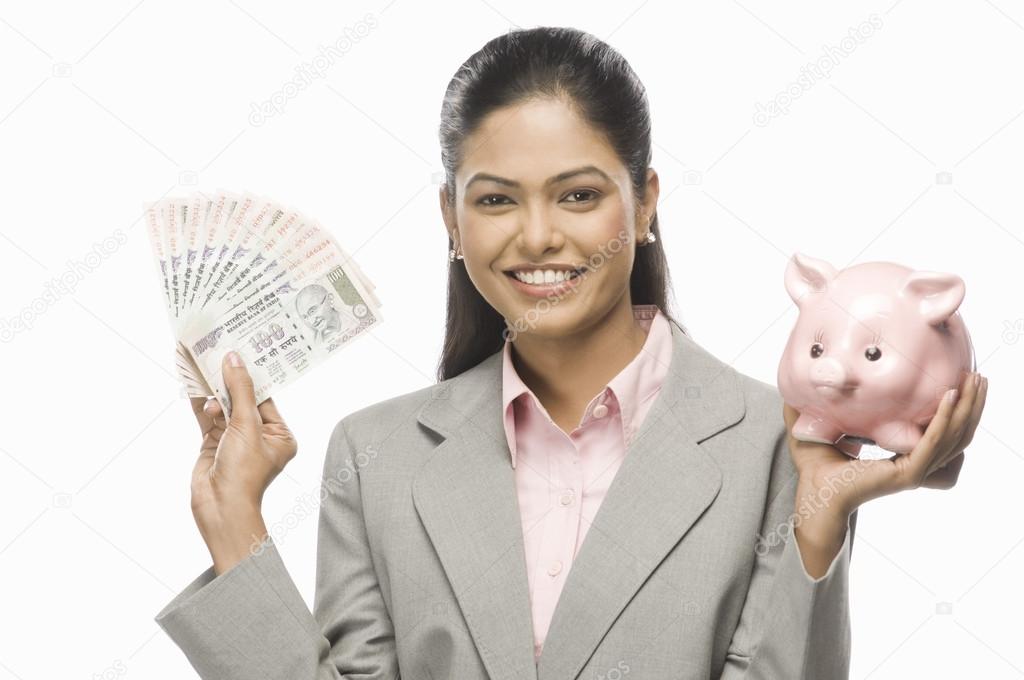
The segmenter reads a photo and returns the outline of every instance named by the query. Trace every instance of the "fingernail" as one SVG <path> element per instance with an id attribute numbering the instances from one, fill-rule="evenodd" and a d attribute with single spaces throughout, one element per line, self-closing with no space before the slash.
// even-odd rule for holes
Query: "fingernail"
<path id="1" fill-rule="evenodd" d="M 211 409 L 213 402 L 214 404 L 213 400 L 209 400 L 204 404 L 203 409 L 204 411 L 209 412 Z"/>
<path id="2" fill-rule="evenodd" d="M 230 366 L 235 367 L 239 367 L 243 366 L 243 362 L 241 356 L 235 351 L 233 350 L 228 353 L 228 362 Z"/>
<path id="3" fill-rule="evenodd" d="M 958 390 L 954 388 L 948 391 L 945 396 L 946 400 L 950 402 L 955 402 Z"/>
<path id="4" fill-rule="evenodd" d="M 980 383 L 980 373 L 975 373 L 974 376 L 974 386 L 977 387 Z"/>

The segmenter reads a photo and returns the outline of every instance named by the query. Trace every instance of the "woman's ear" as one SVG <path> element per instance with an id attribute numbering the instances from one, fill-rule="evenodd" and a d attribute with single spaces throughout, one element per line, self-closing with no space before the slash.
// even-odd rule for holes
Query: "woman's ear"
<path id="1" fill-rule="evenodd" d="M 645 197 L 645 204 L 649 205 L 650 209 L 649 213 L 653 214 L 656 208 L 660 192 L 660 179 L 658 174 L 654 168 L 648 168 L 647 173 L 647 193 Z"/>
<path id="2" fill-rule="evenodd" d="M 447 185 L 442 183 L 439 193 L 439 199 L 440 207 L 445 228 L 452 242 L 457 242 L 457 228 L 453 205 L 449 203 Z"/>
<path id="3" fill-rule="evenodd" d="M 649 226 L 653 220 L 657 207 L 660 190 L 660 181 L 657 172 L 652 168 L 648 168 L 647 173 L 646 185 L 644 197 L 641 202 L 641 218 L 645 218 L 638 221 L 637 226 L 638 233 L 646 233 Z"/>

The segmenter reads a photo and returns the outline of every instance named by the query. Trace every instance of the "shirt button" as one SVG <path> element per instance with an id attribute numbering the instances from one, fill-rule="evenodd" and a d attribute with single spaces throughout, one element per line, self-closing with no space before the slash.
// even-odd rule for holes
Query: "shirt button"
<path id="1" fill-rule="evenodd" d="M 572 504 L 574 496 L 574 491 L 571 489 L 567 489 L 559 496 L 559 501 L 562 506 L 568 506 Z"/>
<path id="2" fill-rule="evenodd" d="M 555 561 L 549 568 L 548 572 L 550 576 L 555 576 L 559 574 L 562 568 L 562 561 Z"/>
<path id="3" fill-rule="evenodd" d="M 608 407 L 603 404 L 599 404 L 593 408 L 592 414 L 596 418 L 602 418 L 606 416 L 608 412 Z"/>

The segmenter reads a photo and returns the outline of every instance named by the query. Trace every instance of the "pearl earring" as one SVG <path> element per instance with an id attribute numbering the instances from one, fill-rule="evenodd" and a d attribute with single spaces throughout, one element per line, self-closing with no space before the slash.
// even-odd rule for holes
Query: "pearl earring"
<path id="1" fill-rule="evenodd" d="M 449 249 L 449 261 L 451 262 L 457 259 L 464 259 L 464 256 L 459 252 L 457 253 L 455 249 Z"/>

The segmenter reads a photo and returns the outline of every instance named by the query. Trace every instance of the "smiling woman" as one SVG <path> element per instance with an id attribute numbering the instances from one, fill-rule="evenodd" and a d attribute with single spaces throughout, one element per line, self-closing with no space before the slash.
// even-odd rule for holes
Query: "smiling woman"
<path id="1" fill-rule="evenodd" d="M 560 680 L 619 676 L 697 680 L 839 680 L 848 676 L 850 648 L 848 573 L 857 508 L 866 499 L 917 485 L 937 468 L 944 484 L 954 479 L 984 402 L 984 384 L 965 382 L 960 402 L 945 401 L 918 448 L 899 463 L 850 468 L 848 456 L 829 445 L 794 441 L 787 433 L 793 416 L 774 387 L 741 374 L 696 343 L 667 312 L 669 281 L 656 212 L 660 184 L 651 160 L 651 123 L 644 88 L 621 54 L 591 35 L 571 28 L 539 28 L 509 32 L 490 41 L 459 68 L 445 93 L 440 132 L 446 179 L 438 197 L 449 244 L 447 325 L 437 384 L 371 405 L 341 419 L 331 437 L 323 470 L 314 608 L 310 612 L 284 565 L 259 511 L 263 493 L 297 448 L 272 400 L 256 405 L 247 369 L 230 354 L 223 371 L 236 407 L 228 424 L 216 405 L 194 404 L 204 440 L 193 482 L 193 514 L 215 562 L 156 616 L 204 678 L 457 678 L 461 680 Z M 329 323 L 316 295 L 308 296 L 304 319 L 318 329 Z"/>
<path id="2" fill-rule="evenodd" d="M 574 345 L 576 357 L 611 350 L 607 358 L 621 367 L 640 350 L 642 334 L 631 334 L 633 305 L 655 305 L 668 316 L 669 275 L 664 251 L 657 237 L 658 174 L 650 167 L 652 147 L 650 114 L 644 87 L 626 60 L 611 47 L 590 34 L 564 27 L 512 32 L 491 41 L 462 65 L 449 84 L 442 107 L 440 137 L 446 181 L 439 195 L 450 247 L 466 258 L 449 269 L 446 338 L 438 372 L 440 380 L 459 374 L 500 349 L 510 330 L 519 331 L 530 314 L 530 332 L 515 349 L 534 353 L 549 350 L 552 364 L 567 348 L 558 348 L 557 339 L 573 336 L 587 346 Z M 582 270 L 582 276 L 565 284 L 558 271 Z M 539 307 L 538 300 L 554 296 L 557 303 Z M 531 272 L 516 279 L 512 271 Z"/>

